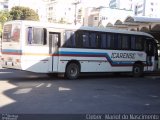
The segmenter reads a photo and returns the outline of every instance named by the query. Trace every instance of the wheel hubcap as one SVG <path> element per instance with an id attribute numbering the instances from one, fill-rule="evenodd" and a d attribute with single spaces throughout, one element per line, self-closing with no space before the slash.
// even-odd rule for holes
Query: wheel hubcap
<path id="1" fill-rule="evenodd" d="M 71 76 L 75 76 L 77 74 L 77 70 L 75 68 L 71 68 L 70 72 Z"/>
<path id="2" fill-rule="evenodd" d="M 134 71 L 136 72 L 134 73 L 139 73 L 140 71 L 139 67 L 135 67 Z"/>

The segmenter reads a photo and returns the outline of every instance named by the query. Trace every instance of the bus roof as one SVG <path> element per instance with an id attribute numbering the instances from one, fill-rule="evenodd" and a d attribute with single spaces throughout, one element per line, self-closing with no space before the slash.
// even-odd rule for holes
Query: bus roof
<path id="1" fill-rule="evenodd" d="M 91 31 L 104 32 L 119 33 L 123 34 L 124 32 L 125 34 L 128 33 L 126 34 L 140 35 L 151 37 L 153 38 L 153 36 L 147 33 L 143 32 L 136 31 L 132 31 L 120 29 L 105 28 L 95 27 L 84 26 L 76 25 L 77 26 L 73 25 L 61 24 L 56 23 L 42 22 L 36 21 L 20 20 L 16 20 L 12 21 L 9 21 L 4 24 L 19 23 L 21 23 L 31 27 L 34 26 L 48 28 L 54 28 L 63 29 L 76 30 L 74 31 L 79 30 L 86 30 Z"/>

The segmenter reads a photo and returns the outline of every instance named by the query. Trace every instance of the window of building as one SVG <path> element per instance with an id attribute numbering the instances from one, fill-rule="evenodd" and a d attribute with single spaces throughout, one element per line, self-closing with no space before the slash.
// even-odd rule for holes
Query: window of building
<path id="1" fill-rule="evenodd" d="M 143 13 L 143 10 L 139 11 L 137 11 L 137 14 L 139 14 Z"/>
<path id="2" fill-rule="evenodd" d="M 49 10 L 53 10 L 53 7 L 49 7 Z"/>
<path id="3" fill-rule="evenodd" d="M 94 17 L 94 20 L 98 20 L 98 17 Z"/>

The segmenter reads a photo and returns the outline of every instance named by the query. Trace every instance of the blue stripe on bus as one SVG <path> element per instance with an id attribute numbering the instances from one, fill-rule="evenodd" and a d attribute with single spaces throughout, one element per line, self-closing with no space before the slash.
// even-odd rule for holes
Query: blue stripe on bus
<path id="1" fill-rule="evenodd" d="M 22 53 L 22 50 L 18 50 L 10 49 L 2 49 L 2 53 Z"/>

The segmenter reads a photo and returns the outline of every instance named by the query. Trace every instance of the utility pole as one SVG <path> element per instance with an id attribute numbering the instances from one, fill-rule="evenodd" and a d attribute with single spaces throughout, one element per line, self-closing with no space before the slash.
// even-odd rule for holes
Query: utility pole
<path id="1" fill-rule="evenodd" d="M 75 26 L 77 24 L 77 20 L 76 16 L 77 18 L 76 12 L 77 14 L 77 5 L 81 2 L 78 0 L 77 2 L 77 0 L 73 3 L 71 3 L 75 6 L 75 10 L 74 17 L 75 17 L 74 22 Z"/>
<path id="2" fill-rule="evenodd" d="M 146 16 L 146 0 L 144 0 L 143 3 L 143 16 Z"/>

